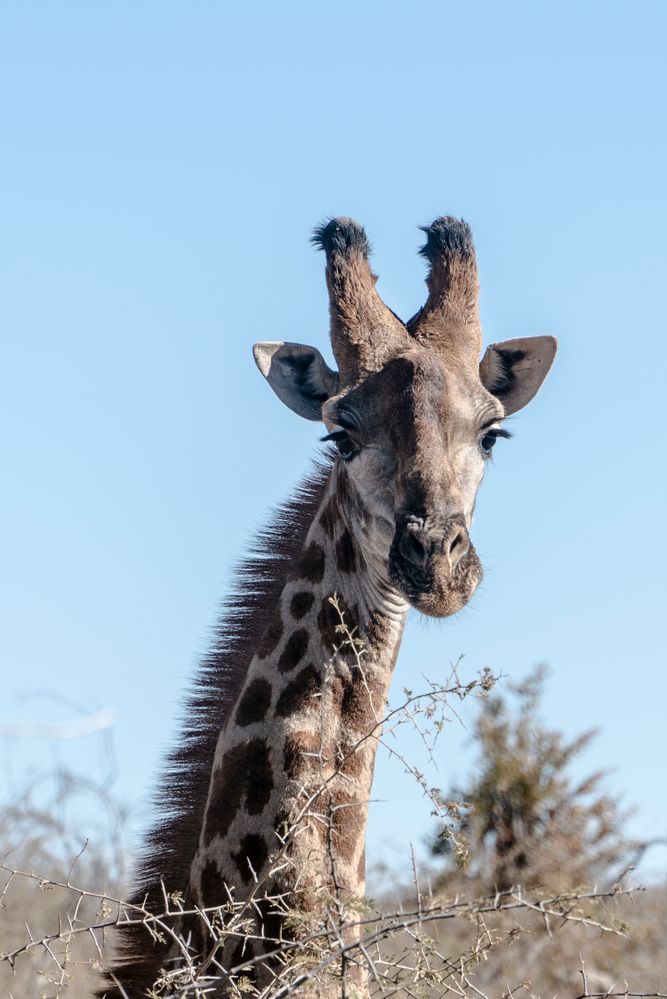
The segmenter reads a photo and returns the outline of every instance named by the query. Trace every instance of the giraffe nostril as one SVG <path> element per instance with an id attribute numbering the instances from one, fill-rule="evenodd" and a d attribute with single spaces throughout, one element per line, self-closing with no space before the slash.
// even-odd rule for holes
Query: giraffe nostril
<path id="1" fill-rule="evenodd" d="M 414 565 L 421 567 L 425 562 L 427 558 L 427 552 L 425 546 L 420 538 L 419 533 L 422 526 L 418 523 L 408 521 L 402 532 L 399 543 L 399 550 L 401 554 L 406 560 Z"/>
<path id="2" fill-rule="evenodd" d="M 466 527 L 461 517 L 456 516 L 446 521 L 439 530 L 427 527 L 422 518 L 408 517 L 397 531 L 395 539 L 395 549 L 405 564 L 410 566 L 413 572 L 424 573 L 433 556 L 444 558 L 451 572 L 462 561 L 470 549 L 470 538 Z"/>
<path id="3" fill-rule="evenodd" d="M 450 563 L 453 567 L 466 553 L 470 546 L 469 538 L 467 530 L 462 527 L 457 527 L 454 531 L 449 541 L 448 548 L 448 552 Z"/>

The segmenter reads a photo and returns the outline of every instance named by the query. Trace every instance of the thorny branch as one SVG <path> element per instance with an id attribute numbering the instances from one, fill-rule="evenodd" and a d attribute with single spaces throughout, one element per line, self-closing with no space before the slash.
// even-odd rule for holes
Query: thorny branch
<path id="1" fill-rule="evenodd" d="M 371 963 L 376 979 L 381 980 L 377 968 L 384 962 L 380 956 L 373 960 L 370 955 L 380 942 L 390 937 L 431 923 L 522 909 L 595 928 L 602 932 L 622 935 L 622 931 L 609 923 L 585 914 L 581 907 L 582 903 L 633 895 L 639 890 L 614 888 L 604 891 L 572 892 L 546 899 L 525 898 L 520 891 L 499 893 L 484 899 L 469 900 L 455 899 L 435 903 L 431 899 L 411 910 L 374 914 L 334 926 L 323 926 L 297 940 L 287 941 L 230 969 L 228 973 L 232 980 L 257 964 L 275 958 L 292 961 L 295 967 L 300 966 L 297 957 L 321 949 L 320 960 L 273 994 L 277 996 L 291 994 L 308 981 L 316 979 L 324 970 L 347 957 Z M 70 881 L 49 882 L 28 871 L 14 870 L 4 862 L 0 867 L 11 876 L 0 899 L 1 904 L 11 880 L 17 877 L 29 879 L 43 889 L 47 887 L 66 889 L 77 896 L 79 906 L 84 899 L 95 899 L 101 912 L 114 908 L 115 914 L 91 923 L 74 917 L 69 919 L 67 927 L 37 939 L 30 936 L 24 944 L 0 955 L 0 959 L 14 966 L 18 958 L 37 948 L 45 949 L 62 974 L 64 966 L 50 948 L 56 940 L 67 944 L 78 935 L 92 935 L 100 948 L 104 943 L 104 933 L 112 928 L 140 924 L 153 934 L 165 933 L 178 944 L 181 957 L 188 962 L 189 946 L 177 935 L 176 928 L 185 915 L 201 918 L 218 946 L 228 937 L 258 939 L 248 924 L 250 914 L 247 902 L 203 909 L 184 907 L 178 900 L 165 895 L 165 910 L 154 914 L 141 905 L 132 905 L 110 895 L 81 888 Z M 200 976 L 204 969 L 189 963 L 191 980 L 170 994 L 184 996 L 197 994 L 192 990 L 205 980 Z M 364 931 L 361 942 L 344 943 L 341 930 L 358 928 Z M 212 981 L 219 979 L 219 969 Z"/>
<path id="2" fill-rule="evenodd" d="M 202 909 L 190 906 L 180 895 L 164 892 L 159 912 L 151 911 L 145 903 L 127 903 L 120 893 L 92 890 L 77 883 L 73 875 L 83 849 L 62 878 L 47 878 L 3 860 L 0 869 L 5 878 L 0 893 L 0 909 L 11 910 L 13 893 L 19 883 L 33 884 L 42 892 L 60 892 L 63 900 L 55 927 L 47 932 L 33 932 L 26 923 L 24 940 L 0 952 L 0 962 L 16 973 L 21 963 L 45 956 L 38 972 L 58 997 L 70 988 L 77 967 L 103 968 L 110 930 L 139 925 L 155 940 L 171 941 L 170 955 L 153 986 L 153 998 L 206 999 L 224 982 L 229 996 L 282 999 L 326 979 L 340 982 L 340 996 L 355 996 L 345 985 L 348 971 L 364 967 L 374 995 L 421 997 L 453 995 L 465 999 L 489 999 L 479 972 L 499 953 L 507 953 L 521 937 L 549 940 L 566 927 L 618 937 L 625 935 L 625 925 L 608 912 L 610 903 L 637 897 L 641 889 L 624 888 L 616 877 L 607 889 L 579 889 L 567 892 L 523 891 L 520 887 L 474 897 L 423 884 L 413 852 L 412 859 L 414 902 L 391 906 L 386 900 L 379 906 L 368 899 L 344 900 L 339 891 L 331 839 L 332 893 L 316 917 L 299 912 L 299 887 L 290 896 L 270 894 L 271 873 L 285 862 L 285 849 L 323 790 L 342 772 L 346 760 L 369 740 L 382 744 L 416 780 L 432 806 L 432 813 L 444 821 L 457 858 L 465 860 L 466 844 L 458 839 L 448 818 L 455 805 L 445 800 L 440 790 L 396 748 L 396 735 L 401 726 L 415 727 L 432 762 L 433 748 L 447 721 L 456 716 L 454 704 L 472 695 L 484 697 L 498 680 L 487 669 L 468 682 L 460 682 L 458 661 L 444 684 L 426 681 L 424 692 L 405 691 L 401 704 L 390 709 L 374 704 L 364 668 L 364 648 L 335 597 L 331 600 L 340 617 L 341 646 L 350 650 L 373 709 L 374 725 L 337 760 L 322 760 L 322 785 L 309 795 L 275 853 L 268 876 L 255 879 L 250 899 L 236 902 L 230 889 L 224 905 Z M 667 999 L 661 991 L 628 991 L 597 973 L 594 990 L 582 960 L 582 991 L 568 993 L 568 999 Z M 262 905 L 286 916 L 299 930 L 291 940 L 274 940 L 259 936 L 256 919 Z M 222 964 L 222 951 L 228 941 L 262 939 L 262 951 L 228 968 Z M 513 999 L 518 991 L 534 991 L 528 966 L 513 982 L 497 980 L 496 999 Z M 206 946 L 196 948 L 182 930 L 187 919 L 199 921 Z M 270 964 L 274 978 L 269 986 L 255 987 L 253 969 Z M 317 814 L 317 818 L 332 827 L 332 816 Z M 456 933 L 440 931 L 443 926 L 459 926 Z"/>

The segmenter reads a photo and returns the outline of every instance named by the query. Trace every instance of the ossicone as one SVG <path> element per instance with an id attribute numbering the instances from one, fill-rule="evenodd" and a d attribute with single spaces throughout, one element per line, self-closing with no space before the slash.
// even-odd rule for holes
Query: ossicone
<path id="1" fill-rule="evenodd" d="M 392 357 L 409 346 L 410 338 L 404 325 L 384 303 L 376 290 L 376 277 L 371 271 L 368 260 L 370 245 L 363 227 L 350 218 L 342 217 L 333 219 L 317 228 L 312 236 L 314 244 L 325 251 L 327 260 L 326 275 L 330 305 L 330 331 L 332 347 L 339 369 L 341 386 L 352 384 L 369 373 L 378 370 Z"/>

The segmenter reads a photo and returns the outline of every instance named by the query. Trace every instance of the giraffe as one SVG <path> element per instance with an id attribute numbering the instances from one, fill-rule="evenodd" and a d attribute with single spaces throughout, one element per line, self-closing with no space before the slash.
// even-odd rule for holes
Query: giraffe
<path id="1" fill-rule="evenodd" d="M 337 218 L 318 228 L 312 240 L 325 252 L 332 348 L 338 370 L 330 368 L 316 347 L 286 342 L 261 342 L 253 348 L 257 366 L 279 399 L 299 416 L 324 423 L 329 450 L 323 463 L 280 511 L 240 573 L 239 585 L 187 705 L 182 742 L 170 757 L 159 800 L 164 817 L 147 840 L 136 896 L 160 907 L 164 891 L 181 891 L 189 905 L 206 908 L 253 898 L 254 931 L 225 943 L 220 963 L 228 971 L 296 934 L 276 898 L 315 921 L 334 909 L 340 917 L 365 891 L 365 831 L 379 728 L 408 609 L 439 618 L 454 614 L 471 599 L 483 572 L 469 534 L 479 485 L 496 440 L 511 436 L 501 422 L 527 404 L 538 391 L 553 361 L 557 341 L 548 335 L 491 344 L 482 357 L 476 256 L 469 226 L 454 217 L 440 217 L 424 229 L 428 295 L 424 306 L 405 324 L 382 302 L 369 263 L 369 246 L 364 229 L 351 219 Z M 128 932 L 106 996 L 142 996 L 167 958 L 165 949 L 134 929 Z M 349 986 L 339 978 L 320 984 L 318 995 L 369 995 L 362 961 L 349 965 Z M 270 961 L 256 961 L 252 972 L 257 989 L 266 988 L 274 971 Z M 194 930 L 192 951 L 206 949 Z M 345 940 L 354 943 L 356 930 L 347 928 Z"/>

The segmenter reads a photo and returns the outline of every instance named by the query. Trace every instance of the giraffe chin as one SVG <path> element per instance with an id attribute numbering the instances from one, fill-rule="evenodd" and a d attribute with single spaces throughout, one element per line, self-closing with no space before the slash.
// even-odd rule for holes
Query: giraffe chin
<path id="1" fill-rule="evenodd" d="M 471 599 L 483 576 L 482 565 L 472 544 L 467 553 L 457 564 L 453 573 L 446 562 L 430 566 L 427 574 L 418 580 L 408 571 L 406 566 L 399 561 L 391 560 L 390 571 L 392 581 L 415 609 L 426 616 L 442 618 L 450 616 L 460 611 Z"/>

